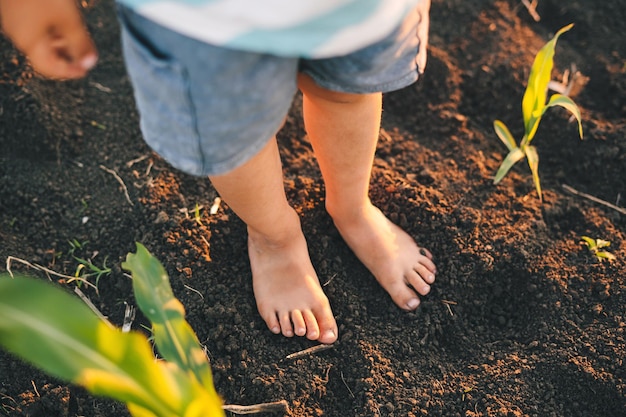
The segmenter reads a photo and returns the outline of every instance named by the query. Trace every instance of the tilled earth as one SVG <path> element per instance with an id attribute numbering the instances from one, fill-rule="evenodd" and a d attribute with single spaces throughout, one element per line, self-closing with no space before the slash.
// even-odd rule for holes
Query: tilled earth
<path id="1" fill-rule="evenodd" d="M 166 265 L 175 292 L 187 309 L 188 319 L 209 352 L 217 389 L 228 404 L 253 404 L 286 399 L 290 416 L 626 416 L 625 330 L 626 326 L 626 222 L 620 199 L 626 191 L 626 5 L 619 1 L 539 1 L 537 23 L 521 2 L 510 0 L 433 0 L 430 58 L 425 77 L 413 86 L 387 95 L 371 193 L 374 203 L 435 254 L 440 273 L 437 284 L 416 313 L 401 312 L 345 246 L 324 210 L 324 187 L 302 125 L 298 97 L 279 137 L 288 197 L 301 215 L 313 261 L 340 325 L 340 340 L 329 350 L 289 361 L 285 356 L 313 345 L 305 339 L 272 336 L 257 313 L 251 287 L 244 225 L 223 202 L 215 215 L 208 213 L 217 195 L 207 179 L 190 177 L 171 168 L 142 143 L 130 85 L 120 56 L 119 35 L 112 0 L 88 3 L 86 14 L 102 57 L 98 67 L 84 80 L 61 83 L 37 79 L 7 40 L 0 40 L 0 258 L 14 257 L 71 276 L 80 267 L 70 252 L 93 261 L 112 270 L 98 281 L 98 290 L 82 289 L 111 321 L 121 326 L 125 303 L 134 304 L 131 286 L 119 265 L 139 240 Z M 499 118 L 521 137 L 521 100 L 534 54 L 560 27 L 573 22 L 576 26 L 559 39 L 553 79 L 561 82 L 573 63 L 581 74 L 571 95 L 582 110 L 585 138 L 581 141 L 567 112 L 550 109 L 536 136 L 545 202 L 539 203 L 526 162 L 519 163 L 497 187 L 492 179 L 507 150 L 493 133 L 492 122 Z M 128 416 L 123 404 L 91 396 L 77 387 L 47 376 L 4 352 L 0 353 L 0 416 Z M 616 261 L 600 263 L 580 241 L 583 235 L 610 241 Z M 11 269 L 47 279 L 45 274 L 12 260 Z M 146 320 L 138 316 L 133 327 L 141 332 Z"/>

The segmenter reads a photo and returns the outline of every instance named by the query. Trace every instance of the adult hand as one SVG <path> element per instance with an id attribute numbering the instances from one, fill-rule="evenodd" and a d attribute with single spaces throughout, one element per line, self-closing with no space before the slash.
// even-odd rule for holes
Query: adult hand
<path id="1" fill-rule="evenodd" d="M 86 28 L 80 12 L 74 0 L 0 0 L 0 21 L 3 31 L 12 41 L 17 48 L 25 54 L 35 71 L 48 78 L 63 79 L 81 78 L 97 63 L 97 54 L 95 46 Z"/>

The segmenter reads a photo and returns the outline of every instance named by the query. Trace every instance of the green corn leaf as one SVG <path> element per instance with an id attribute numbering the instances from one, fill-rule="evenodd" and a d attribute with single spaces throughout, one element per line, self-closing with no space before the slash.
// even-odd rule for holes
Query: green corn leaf
<path id="1" fill-rule="evenodd" d="M 590 250 L 593 250 L 597 248 L 597 245 L 596 240 L 587 236 L 581 236 L 581 238 Z"/>
<path id="2" fill-rule="evenodd" d="M 514 138 L 510 132 L 508 128 L 503 122 L 499 120 L 494 120 L 494 129 L 497 135 L 505 145 L 509 151 L 513 151 L 517 146 L 516 142 Z"/>
<path id="3" fill-rule="evenodd" d="M 539 162 L 539 158 L 538 153 L 536 147 L 532 146 L 528 146 L 524 148 L 527 159 L 532 175 L 534 184 L 541 202 L 542 200 L 542 192 L 540 182 L 538 167 Z"/>
<path id="4" fill-rule="evenodd" d="M 152 256 L 143 245 L 137 243 L 137 254 L 129 253 L 122 267 L 130 271 L 133 277 L 133 288 L 138 305 L 144 314 L 150 319 L 157 348 L 166 360 L 177 364 L 180 368 L 190 370 L 197 379 L 214 398 L 215 402 L 219 403 L 219 398 L 213 386 L 211 370 L 206 355 L 202 349 L 195 333 L 185 319 L 185 311 L 183 305 L 174 297 L 166 271 L 157 259 Z"/>
<path id="5" fill-rule="evenodd" d="M 494 178 L 494 185 L 500 182 L 512 167 L 516 163 L 525 157 L 525 155 L 521 148 L 516 148 L 509 152 L 501 164 Z"/>
<path id="6" fill-rule="evenodd" d="M 149 410 L 142 407 L 138 406 L 135 404 L 127 404 L 127 407 L 132 417 L 159 417 L 158 415 Z"/>
<path id="7" fill-rule="evenodd" d="M 531 117 L 530 130 L 526 132 L 522 141 L 521 142 L 520 146 L 525 146 L 530 144 L 536 133 L 538 129 L 542 116 L 546 109 L 545 105 L 542 109 L 538 109 L 534 112 Z"/>
<path id="8" fill-rule="evenodd" d="M 23 277 L 9 278 L 0 276 L 0 344 L 9 351 L 56 377 L 84 386 L 94 394 L 103 395 L 153 411 L 159 416 L 175 416 L 185 409 L 185 405 L 198 389 L 189 384 L 171 385 L 181 378 L 175 379 L 169 370 L 155 361 L 150 345 L 144 336 L 136 332 L 123 333 L 102 321 L 81 301 L 48 282 Z"/>
<path id="9" fill-rule="evenodd" d="M 615 255 L 612 254 L 612 253 L 605 251 L 599 251 L 596 253 L 596 257 L 601 261 L 603 261 L 605 259 L 609 261 L 612 261 L 616 259 Z"/>
<path id="10" fill-rule="evenodd" d="M 550 99 L 548 103 L 544 110 L 544 113 L 549 107 L 559 106 L 564 108 L 572 113 L 575 117 L 577 119 L 579 135 L 582 140 L 583 134 L 582 121 L 581 114 L 579 109 L 572 99 L 567 96 L 559 94 L 555 94 L 550 97 Z"/>
<path id="11" fill-rule="evenodd" d="M 556 43 L 560 35 L 572 28 L 573 23 L 562 28 L 556 33 L 552 39 L 543 46 L 536 56 L 532 65 L 527 87 L 522 102 L 522 108 L 524 124 L 526 133 L 530 141 L 533 137 L 530 133 L 536 131 L 538 122 L 546 104 L 548 88 L 549 83 L 553 66 L 553 60 Z"/>

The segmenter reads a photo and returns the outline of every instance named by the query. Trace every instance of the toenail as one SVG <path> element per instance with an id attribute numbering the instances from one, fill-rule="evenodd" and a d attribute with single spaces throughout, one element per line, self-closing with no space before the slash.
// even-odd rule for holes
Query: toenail
<path id="1" fill-rule="evenodd" d="M 421 255 L 426 256 L 427 256 L 427 253 L 425 249 L 424 248 L 420 248 L 420 250 L 419 250 Z"/>
<path id="2" fill-rule="evenodd" d="M 412 299 L 407 302 L 407 306 L 410 310 L 414 310 L 415 309 L 419 306 L 420 302 L 419 299 L 415 298 L 413 299 Z"/>
<path id="3" fill-rule="evenodd" d="M 273 332 L 275 334 L 279 334 L 280 332 L 280 328 L 278 327 L 274 327 L 270 329 L 272 333 Z"/>
<path id="4" fill-rule="evenodd" d="M 431 282 L 432 282 L 436 279 L 435 278 L 434 274 L 432 274 L 428 276 L 428 280 Z"/>
<path id="5" fill-rule="evenodd" d="M 324 336 L 323 338 L 327 340 L 328 339 L 336 339 L 336 334 L 334 330 L 326 330 L 328 331 L 324 332 Z"/>

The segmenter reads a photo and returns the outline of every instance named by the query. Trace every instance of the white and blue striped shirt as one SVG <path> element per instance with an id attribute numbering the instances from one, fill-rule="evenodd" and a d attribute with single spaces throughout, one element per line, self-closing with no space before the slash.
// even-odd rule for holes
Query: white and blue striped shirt
<path id="1" fill-rule="evenodd" d="M 380 40 L 390 33 L 415 6 L 423 0 L 118 0 L 145 17 L 163 26 L 189 37 L 215 45 L 236 49 L 287 56 L 296 56 L 308 58 L 320 58 L 347 54 Z"/>

